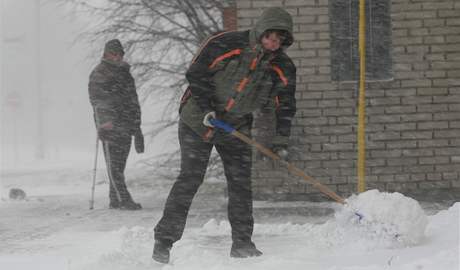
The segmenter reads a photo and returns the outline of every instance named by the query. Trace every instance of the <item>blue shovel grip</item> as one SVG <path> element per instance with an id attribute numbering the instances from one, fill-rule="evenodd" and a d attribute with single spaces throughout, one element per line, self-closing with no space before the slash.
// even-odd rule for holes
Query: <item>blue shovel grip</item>
<path id="1" fill-rule="evenodd" d="M 215 119 L 210 119 L 210 123 L 214 126 L 223 130 L 226 132 L 231 133 L 236 129 L 232 127 L 232 126 L 222 121 Z"/>

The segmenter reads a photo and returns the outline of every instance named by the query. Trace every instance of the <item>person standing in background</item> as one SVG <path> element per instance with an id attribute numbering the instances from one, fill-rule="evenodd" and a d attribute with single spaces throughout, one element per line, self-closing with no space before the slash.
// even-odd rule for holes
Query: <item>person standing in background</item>
<path id="1" fill-rule="evenodd" d="M 128 156 L 131 148 L 132 136 L 134 136 L 135 148 L 137 153 L 144 153 L 144 139 L 141 128 L 141 112 L 134 79 L 130 72 L 130 65 L 123 60 L 124 50 L 121 43 L 118 39 L 114 39 L 107 42 L 105 45 L 103 56 L 101 61 L 90 74 L 88 87 L 90 100 L 94 113 L 94 118 L 99 139 L 102 141 L 110 184 L 109 197 L 110 199 L 109 208 L 113 209 L 132 210 L 138 210 L 142 208 L 141 204 L 134 202 L 126 186 L 124 172 Z"/>

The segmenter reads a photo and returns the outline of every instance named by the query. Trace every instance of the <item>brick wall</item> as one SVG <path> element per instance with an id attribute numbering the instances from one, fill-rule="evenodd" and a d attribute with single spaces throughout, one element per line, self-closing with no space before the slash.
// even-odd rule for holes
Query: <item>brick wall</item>
<path id="1" fill-rule="evenodd" d="M 431 189 L 460 187 L 460 2 L 456 0 L 393 0 L 391 4 L 392 32 L 392 54 L 394 79 L 389 81 L 369 82 L 366 87 L 367 105 L 367 187 L 381 190 L 407 192 Z M 344 196 L 356 191 L 356 170 L 357 86 L 354 82 L 342 83 L 331 81 L 329 17 L 329 0 L 262 0 L 244 1 L 238 0 L 238 29 L 249 29 L 266 6 L 283 6 L 294 18 L 295 44 L 287 51 L 297 66 L 297 114 L 293 123 L 291 143 L 292 162 L 307 173 Z M 253 175 L 255 198 L 269 198 L 292 199 L 317 196 L 318 191 L 271 162 L 263 161 L 256 154 Z M 266 125 L 273 115 L 259 115 L 255 123 L 254 137 L 265 143 L 272 132 L 272 127 Z"/>
<path id="2" fill-rule="evenodd" d="M 226 31 L 233 31 L 237 30 L 237 11 L 236 6 L 229 6 L 223 8 L 223 29 Z"/>

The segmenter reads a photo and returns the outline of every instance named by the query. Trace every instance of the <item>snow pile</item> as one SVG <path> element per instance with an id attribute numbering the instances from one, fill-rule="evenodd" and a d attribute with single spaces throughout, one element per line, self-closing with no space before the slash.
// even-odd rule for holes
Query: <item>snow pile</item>
<path id="1" fill-rule="evenodd" d="M 418 202 L 399 193 L 388 193 L 372 190 L 347 198 L 347 204 L 337 210 L 334 219 L 320 225 L 305 224 L 299 225 L 289 223 L 281 224 L 256 224 L 254 230 L 254 237 L 266 237 L 272 235 L 291 235 L 304 236 L 309 239 L 308 244 L 314 242 L 316 247 L 320 246 L 327 249 L 334 247 L 351 248 L 358 250 L 368 250 L 386 248 L 396 248 L 417 245 L 424 239 L 428 219 Z M 217 221 L 212 219 L 199 230 L 199 235 L 214 236 L 230 235 L 230 224 L 226 221 Z"/>
<path id="2" fill-rule="evenodd" d="M 254 224 L 254 235 L 259 237 L 272 235 L 305 235 L 310 234 L 314 225 L 310 224 L 293 224 L 289 222 L 282 224 Z M 211 219 L 199 229 L 194 233 L 200 236 L 208 236 L 214 237 L 227 235 L 229 238 L 231 233 L 231 227 L 229 222 L 225 220 L 219 221 Z"/>
<path id="3" fill-rule="evenodd" d="M 114 247 L 116 250 L 103 255 L 95 262 L 87 265 L 81 268 L 76 269 L 89 270 L 101 270 L 136 269 L 152 269 L 152 265 L 155 264 L 151 258 L 153 245 L 153 230 L 138 226 L 137 226 L 129 229 L 124 227 L 112 234 L 120 237 L 120 244 L 118 247 Z"/>
<path id="4" fill-rule="evenodd" d="M 29 256 L 13 255 L 15 256 L 0 256 L 0 263 L 1 269 L 10 270 L 31 270 L 29 269 L 38 270 L 70 270 L 68 267 L 69 261 L 65 258 L 61 258 L 54 256 L 27 255 Z"/>
<path id="5" fill-rule="evenodd" d="M 417 201 L 398 193 L 392 193 L 380 192 L 377 190 L 370 190 L 356 196 L 355 194 L 346 200 L 346 204 L 341 211 L 336 213 L 336 218 L 339 226 L 347 227 L 351 224 L 360 228 L 365 235 L 386 240 L 390 243 L 393 242 L 398 242 L 405 246 L 418 244 L 422 241 L 425 235 L 425 230 L 428 223 L 428 219 L 423 210 Z"/>
<path id="6" fill-rule="evenodd" d="M 458 248 L 460 248 L 460 225 L 459 227 L 460 219 L 460 202 L 456 202 L 452 207 L 447 210 L 441 211 L 435 215 L 430 218 L 430 222 L 426 229 L 426 234 L 427 238 L 432 239 L 438 239 L 445 247 L 451 246 L 456 247 L 458 253 Z M 457 260 L 460 258 L 460 256 L 456 256 Z"/>
<path id="7" fill-rule="evenodd" d="M 454 205 L 447 210 L 444 210 L 439 212 L 431 218 L 431 221 L 426 230 L 428 237 L 432 237 L 436 233 L 441 233 L 446 229 L 451 232 L 456 234 L 454 235 L 450 235 L 449 239 L 458 240 L 453 236 L 458 236 L 460 232 L 459 230 L 460 212 L 460 202 L 456 202 Z"/>
<path id="8" fill-rule="evenodd" d="M 406 230 L 411 218 L 429 221 L 426 231 L 427 241 L 418 242 L 418 246 L 403 247 L 392 245 L 389 249 L 379 248 L 387 234 L 378 235 L 376 229 L 372 235 L 365 229 L 374 223 L 357 223 L 355 216 L 344 225 L 346 213 L 351 211 L 347 208 L 337 213 L 337 218 L 322 224 L 255 224 L 254 241 L 265 254 L 261 257 L 242 260 L 229 258 L 231 242 L 229 222 L 212 219 L 200 228 L 187 228 L 183 238 L 175 244 L 171 254 L 171 264 L 159 265 L 151 259 L 153 243 L 153 229 L 143 227 L 123 228 L 111 235 L 121 239 L 119 248 L 102 256 L 95 262 L 82 268 L 71 267 L 78 270 L 142 270 L 153 269 L 174 270 L 217 269 L 221 270 L 230 269 L 273 270 L 282 268 L 288 270 L 292 269 L 333 270 L 383 270 L 387 269 L 402 270 L 414 269 L 435 270 L 439 269 L 448 270 L 459 269 L 459 220 L 460 202 L 449 209 L 431 217 L 410 215 L 401 222 L 395 223 L 402 231 Z M 361 206 L 360 203 L 373 203 L 387 211 L 386 205 L 398 202 L 396 210 L 403 212 L 410 210 L 411 200 L 397 194 L 388 194 L 372 191 L 364 196 L 356 196 L 349 199 L 350 206 Z M 375 221 L 392 221 L 398 214 L 382 216 L 383 214 L 375 216 L 372 207 L 361 207 L 362 211 Z M 396 240 L 391 236 L 390 243 L 401 243 L 402 235 Z"/>

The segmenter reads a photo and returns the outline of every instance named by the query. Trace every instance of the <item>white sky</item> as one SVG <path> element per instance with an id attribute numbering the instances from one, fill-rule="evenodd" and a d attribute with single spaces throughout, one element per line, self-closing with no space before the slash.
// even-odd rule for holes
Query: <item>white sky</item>
<path id="1" fill-rule="evenodd" d="M 99 59 L 86 59 L 90 52 L 90 48 L 83 40 L 79 40 L 77 44 L 73 44 L 79 31 L 83 30 L 84 20 L 79 13 L 78 17 L 63 6 L 56 6 L 57 0 L 42 0 L 40 12 L 40 33 L 41 61 L 39 74 L 41 79 L 43 118 L 43 129 L 45 153 L 45 159 L 59 159 L 73 155 L 85 155 L 94 152 L 94 138 L 95 134 L 92 118 L 92 110 L 89 104 L 87 90 L 88 76 L 93 66 Z M 37 112 L 38 104 L 36 68 L 37 28 L 35 3 L 31 0 L 1 0 L 3 10 L 1 17 L 2 25 L 0 35 L 2 44 L 1 48 L 1 83 L 2 113 L 1 117 L 2 167 L 7 168 L 22 162 L 33 159 L 36 151 L 38 128 L 38 116 Z M 6 97 L 14 91 L 20 100 L 20 106 L 15 108 L 11 107 Z"/>
<path id="2" fill-rule="evenodd" d="M 0 34 L 1 122 L 0 128 L 1 146 L 0 164 L 2 172 L 26 168 L 49 168 L 62 162 L 73 167 L 78 165 L 90 168 L 94 159 L 96 134 L 93 121 L 92 109 L 89 102 L 87 86 L 89 73 L 100 60 L 104 44 L 89 44 L 83 39 L 77 40 L 78 35 L 87 29 L 90 22 L 96 20 L 83 13 L 77 12 L 68 5 L 62 5 L 63 0 L 41 0 L 40 17 L 40 69 L 37 73 L 37 36 L 38 31 L 35 0 L 0 0 L 2 5 Z M 128 161 L 128 167 L 135 164 L 138 159 L 171 151 L 177 147 L 176 129 L 172 128 L 169 132 L 150 141 L 146 137 L 146 154 L 136 155 L 133 149 Z M 142 107 L 143 123 L 160 118 L 164 109 L 162 103 L 157 101 Z M 36 160 L 38 142 L 39 126 L 42 128 L 45 159 Z M 43 123 L 39 125 L 38 81 L 36 74 L 40 75 L 42 97 L 40 106 L 43 110 Z M 12 107 L 7 96 L 14 95 L 20 99 L 20 106 Z M 144 126 L 144 133 L 149 129 Z"/>

